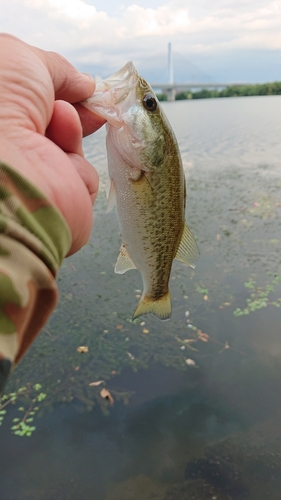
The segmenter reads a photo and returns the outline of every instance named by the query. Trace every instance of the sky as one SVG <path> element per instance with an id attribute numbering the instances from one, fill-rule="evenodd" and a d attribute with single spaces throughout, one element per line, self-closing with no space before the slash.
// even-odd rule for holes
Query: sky
<path id="1" fill-rule="evenodd" d="M 203 82 L 261 82 L 281 80 L 281 1 L 261 0 L 135 0 L 114 1 L 110 0 L 0 0 L 0 31 L 10 33 L 33 45 L 60 53 L 79 69 L 90 73 L 95 76 L 107 77 L 124 65 L 128 60 L 132 60 L 140 74 L 151 82 L 164 82 L 168 80 L 167 52 L 168 42 L 172 44 L 174 71 L 174 80 L 180 82 L 198 81 Z"/>

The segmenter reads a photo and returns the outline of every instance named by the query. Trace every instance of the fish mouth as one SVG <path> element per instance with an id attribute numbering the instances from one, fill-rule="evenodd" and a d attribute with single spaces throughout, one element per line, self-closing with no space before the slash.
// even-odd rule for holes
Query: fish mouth
<path id="1" fill-rule="evenodd" d="M 134 99 L 135 92 L 131 92 L 136 88 L 139 80 L 139 76 L 132 62 L 130 61 L 121 68 L 121 69 L 105 80 L 100 80 L 96 82 L 96 88 L 94 94 L 89 98 L 81 102 L 86 108 L 105 119 L 112 125 L 119 128 L 124 124 L 123 116 L 127 109 L 129 109 Z"/>
<path id="2" fill-rule="evenodd" d="M 132 62 L 130 61 L 121 68 L 121 69 L 105 80 L 101 80 L 97 82 L 95 94 L 97 92 L 114 91 L 121 94 L 129 92 L 131 88 L 133 88 L 136 86 L 139 76 Z M 122 101 L 122 96 L 117 96 L 116 105 L 121 99 Z"/>

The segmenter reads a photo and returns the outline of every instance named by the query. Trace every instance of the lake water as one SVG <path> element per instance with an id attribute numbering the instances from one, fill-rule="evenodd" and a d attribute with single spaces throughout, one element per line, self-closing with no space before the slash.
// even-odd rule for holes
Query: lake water
<path id="1" fill-rule="evenodd" d="M 95 208 L 95 224 L 90 243 L 80 252 L 65 261 L 59 274 L 60 302 L 54 314 L 9 381 L 6 394 L 14 393 L 14 403 L 7 404 L 0 432 L 1 447 L 0 466 L 0 499 L 5 500 L 247 500 L 281 499 L 281 331 L 280 326 L 281 284 L 281 218 L 281 96 L 184 101 L 162 104 L 178 137 L 187 179 L 187 220 L 198 241 L 201 257 L 195 272 L 176 260 L 170 281 L 174 312 L 170 321 L 163 322 L 147 315 L 132 323 L 131 318 L 142 286 L 139 272 L 131 271 L 122 276 L 113 274 L 120 241 L 115 212 L 105 213 L 106 154 L 103 128 L 85 141 L 85 153 L 101 174 L 101 190 Z M 29 437 L 14 435 L 11 428 L 22 420 L 33 428 Z M 101 389 L 108 390 L 113 402 L 101 397 Z M 88 384 L 103 381 L 99 386 Z M 42 392 L 46 399 L 37 397 Z"/>

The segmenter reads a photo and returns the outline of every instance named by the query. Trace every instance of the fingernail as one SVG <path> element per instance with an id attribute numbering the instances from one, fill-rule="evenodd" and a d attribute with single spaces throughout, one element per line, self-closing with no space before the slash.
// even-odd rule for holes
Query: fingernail
<path id="1" fill-rule="evenodd" d="M 93 76 L 87 73 L 82 72 L 83 75 L 88 78 L 88 80 L 95 83 L 95 80 Z"/>

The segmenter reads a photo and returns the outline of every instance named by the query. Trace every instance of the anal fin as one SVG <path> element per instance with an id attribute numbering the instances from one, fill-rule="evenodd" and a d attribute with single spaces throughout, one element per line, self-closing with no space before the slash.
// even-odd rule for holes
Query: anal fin
<path id="1" fill-rule="evenodd" d="M 136 269 L 135 265 L 131 259 L 124 244 L 122 244 L 120 248 L 120 252 L 117 259 L 114 270 L 116 274 L 123 274 L 127 271 L 132 269 Z"/>
<path id="2" fill-rule="evenodd" d="M 195 268 L 198 262 L 199 258 L 199 250 L 196 241 L 187 224 L 185 222 L 184 229 L 179 247 L 176 254 L 175 259 L 176 259 L 188 265 L 192 268 Z"/>

